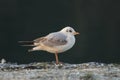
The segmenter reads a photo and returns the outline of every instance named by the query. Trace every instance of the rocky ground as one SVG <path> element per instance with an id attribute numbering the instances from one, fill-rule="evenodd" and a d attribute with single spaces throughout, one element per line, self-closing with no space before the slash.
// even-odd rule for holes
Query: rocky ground
<path id="1" fill-rule="evenodd" d="M 38 63 L 22 64 L 19 65 L 15 63 L 14 64 L 12 63 L 6 63 L 2 62 L 1 64 L 0 62 L 0 80 L 120 80 L 120 64 L 108 64 L 92 62 L 79 64 L 70 64 L 64 63 L 60 65 L 57 65 L 53 62 L 45 62 L 47 63 L 42 62 Z"/>

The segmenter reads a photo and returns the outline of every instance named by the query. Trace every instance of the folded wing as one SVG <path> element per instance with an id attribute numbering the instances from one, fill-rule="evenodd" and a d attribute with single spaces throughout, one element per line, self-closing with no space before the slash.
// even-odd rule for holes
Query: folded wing
<path id="1" fill-rule="evenodd" d="M 38 38 L 34 40 L 34 44 L 38 45 L 42 44 L 46 46 L 52 47 L 56 46 L 65 45 L 67 42 L 66 38 L 68 37 L 63 34 L 58 32 L 54 32 L 56 33 L 52 33 L 44 37 Z"/>

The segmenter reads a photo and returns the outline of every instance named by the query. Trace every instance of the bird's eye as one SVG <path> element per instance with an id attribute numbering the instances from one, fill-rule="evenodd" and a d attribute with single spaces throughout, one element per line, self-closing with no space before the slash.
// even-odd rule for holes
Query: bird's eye
<path id="1" fill-rule="evenodd" d="M 72 32 L 72 30 L 69 30 L 69 32 Z"/>

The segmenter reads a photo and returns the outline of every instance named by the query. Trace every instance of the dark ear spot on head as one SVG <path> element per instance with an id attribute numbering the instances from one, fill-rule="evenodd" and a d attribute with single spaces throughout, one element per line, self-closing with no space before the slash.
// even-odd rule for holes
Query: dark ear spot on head
<path id="1" fill-rule="evenodd" d="M 68 32 L 68 29 L 65 31 Z"/>

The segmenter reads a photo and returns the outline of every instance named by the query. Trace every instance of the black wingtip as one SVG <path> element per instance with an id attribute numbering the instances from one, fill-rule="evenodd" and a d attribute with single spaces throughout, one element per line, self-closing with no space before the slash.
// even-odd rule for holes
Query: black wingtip
<path id="1" fill-rule="evenodd" d="M 18 41 L 18 43 L 31 43 L 35 41 L 33 41 Z"/>
<path id="2" fill-rule="evenodd" d="M 36 46 L 34 45 L 19 45 L 22 46 Z"/>

